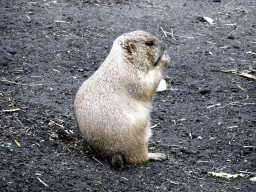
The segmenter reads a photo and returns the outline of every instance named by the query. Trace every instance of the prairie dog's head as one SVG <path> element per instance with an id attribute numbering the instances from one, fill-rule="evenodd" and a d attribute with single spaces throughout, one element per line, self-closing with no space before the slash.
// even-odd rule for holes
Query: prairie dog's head
<path id="1" fill-rule="evenodd" d="M 160 62 L 161 58 L 164 54 L 164 52 L 165 48 L 163 44 L 158 38 L 147 32 L 141 31 L 136 31 L 128 33 L 127 33 L 117 38 L 114 44 L 118 44 L 122 49 L 124 54 L 128 60 L 132 63 L 139 69 L 145 71 L 147 71 L 157 66 Z M 166 65 L 168 65 L 168 62 L 166 62 Z M 166 67 L 164 65 L 160 67 Z"/>

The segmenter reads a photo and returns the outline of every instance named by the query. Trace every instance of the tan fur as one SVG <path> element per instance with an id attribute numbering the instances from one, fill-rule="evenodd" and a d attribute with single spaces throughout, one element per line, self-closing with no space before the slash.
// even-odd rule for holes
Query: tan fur
<path id="1" fill-rule="evenodd" d="M 154 36 L 149 33 L 142 31 L 136 31 L 119 36 L 115 41 L 110 53 L 99 69 L 87 80 L 83 84 L 79 89 L 75 98 L 74 107 L 75 115 L 77 119 L 79 127 L 84 138 L 92 147 L 108 155 L 122 154 L 128 163 L 142 163 L 149 159 L 162 160 L 167 157 L 163 154 L 148 153 L 148 140 L 150 136 L 149 120 L 150 106 L 157 87 L 162 77 L 163 72 L 169 61 L 169 57 L 164 51 L 164 47 L 160 41 Z M 154 42 L 154 45 L 146 45 L 150 41 Z"/>

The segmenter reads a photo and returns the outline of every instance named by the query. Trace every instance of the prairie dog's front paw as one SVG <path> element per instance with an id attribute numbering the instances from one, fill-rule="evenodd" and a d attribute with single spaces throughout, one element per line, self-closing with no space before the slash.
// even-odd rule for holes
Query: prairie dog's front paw
<path id="1" fill-rule="evenodd" d="M 161 153 L 148 153 L 148 160 L 162 161 L 167 159 L 167 156 L 165 154 Z"/>
<path id="2" fill-rule="evenodd" d="M 168 65 L 170 62 L 170 58 L 166 51 L 165 51 L 163 55 L 162 54 L 161 58 L 159 62 L 159 66 L 164 66 L 164 67 L 168 66 Z"/>

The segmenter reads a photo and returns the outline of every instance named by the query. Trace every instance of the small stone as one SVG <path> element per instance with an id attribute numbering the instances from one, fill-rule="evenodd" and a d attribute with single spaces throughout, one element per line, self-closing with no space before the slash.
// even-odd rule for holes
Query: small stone
<path id="1" fill-rule="evenodd" d="M 80 68 L 76 70 L 80 71 L 78 72 L 83 72 L 84 70 L 85 69 Z"/>
<path id="2" fill-rule="evenodd" d="M 198 92 L 203 95 L 208 94 L 212 93 L 211 92 L 211 90 L 205 89 L 202 90 Z"/>
<path id="3" fill-rule="evenodd" d="M 233 35 L 229 35 L 228 38 L 229 39 L 234 39 L 234 36 Z"/>

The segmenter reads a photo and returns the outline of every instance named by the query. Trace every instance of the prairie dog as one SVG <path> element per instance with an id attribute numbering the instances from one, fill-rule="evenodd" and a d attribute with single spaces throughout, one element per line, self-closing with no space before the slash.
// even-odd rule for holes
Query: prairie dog
<path id="1" fill-rule="evenodd" d="M 166 159 L 166 155 L 161 153 L 148 153 L 148 140 L 151 135 L 151 131 L 149 127 L 151 103 L 165 68 L 168 64 L 170 59 L 161 41 L 149 33 L 142 31 L 136 31 L 124 34 L 116 39 L 108 56 L 100 67 L 90 78 L 85 81 L 79 89 L 75 98 L 74 105 L 74 109 L 76 118 L 83 137 L 94 149 L 112 157 L 112 164 L 122 163 L 122 156 L 129 163 L 142 163 L 150 159 L 157 160 L 162 160 Z"/>

